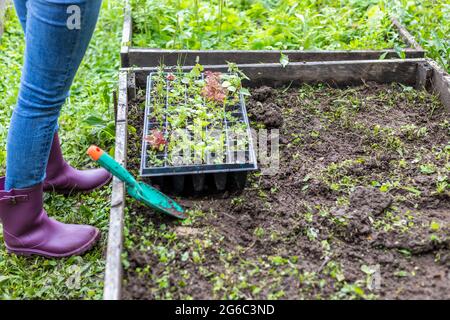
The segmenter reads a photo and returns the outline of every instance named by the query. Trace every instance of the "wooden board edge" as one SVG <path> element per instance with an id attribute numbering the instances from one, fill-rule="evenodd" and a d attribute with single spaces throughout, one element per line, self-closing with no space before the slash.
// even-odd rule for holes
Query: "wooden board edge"
<path id="1" fill-rule="evenodd" d="M 131 8 L 129 0 L 125 0 L 124 9 L 124 20 L 122 32 L 122 46 L 126 46 L 130 47 L 131 46 L 132 34 L 132 25 Z"/>
<path id="2" fill-rule="evenodd" d="M 131 46 L 132 36 L 132 24 L 131 5 L 129 0 L 125 0 L 124 5 L 124 15 L 123 19 L 124 19 L 122 31 L 122 38 L 120 55 L 121 57 L 121 66 L 128 67 L 129 65 L 129 50 Z"/>
<path id="3" fill-rule="evenodd" d="M 431 79 L 430 78 L 431 85 L 431 89 L 434 93 L 438 95 L 441 101 L 446 107 L 450 113 L 450 75 L 433 60 L 431 59 L 427 59 L 428 64 L 431 66 L 432 70 Z"/>
<path id="4" fill-rule="evenodd" d="M 122 288 L 122 262 L 121 258 L 122 254 L 123 244 L 124 213 L 126 201 L 125 200 L 125 194 L 126 192 L 124 183 L 114 177 L 112 191 L 108 238 L 106 258 L 103 298 L 105 300 L 120 300 Z M 115 159 L 120 163 L 126 167 L 127 137 L 127 119 L 126 117 L 116 124 Z M 122 87 L 127 84 L 127 79 L 123 80 L 123 74 L 127 75 L 127 72 L 120 72 L 122 82 L 119 80 L 119 90 L 122 94 L 119 95 L 119 103 L 126 111 L 128 103 L 127 88 Z"/>
<path id="5" fill-rule="evenodd" d="M 417 73 L 418 63 L 426 61 L 425 59 L 398 59 L 394 60 L 372 60 L 350 61 L 338 61 L 300 62 L 291 63 L 283 68 L 279 63 L 267 64 L 239 64 L 238 66 L 252 81 L 251 86 L 256 85 L 273 84 L 278 87 L 287 83 L 316 83 L 321 82 L 339 86 L 364 83 L 364 81 L 374 81 L 382 83 L 387 83 L 396 81 L 410 85 L 415 85 L 417 80 Z M 134 68 L 132 69 L 136 76 L 136 86 L 139 87 L 145 86 L 147 74 L 157 69 L 148 67 L 146 68 Z M 207 65 L 204 69 L 225 72 L 229 66 L 226 65 Z M 188 70 L 192 67 L 183 67 L 182 70 Z"/>
<path id="6" fill-rule="evenodd" d="M 150 54 L 193 54 L 191 55 L 200 54 L 270 54 L 276 54 L 280 55 L 282 53 L 289 55 L 289 54 L 328 55 L 353 55 L 366 55 L 368 54 L 381 55 L 386 52 L 389 53 L 397 53 L 394 49 L 389 48 L 376 50 L 366 49 L 368 50 L 199 50 L 181 49 L 177 50 L 153 48 L 139 47 L 130 47 L 129 51 L 133 53 Z M 410 53 L 420 53 L 424 51 L 423 49 L 418 50 L 414 48 L 404 48 L 405 52 Z"/>
<path id="7" fill-rule="evenodd" d="M 117 111 L 116 120 L 118 123 L 127 121 L 128 103 L 128 72 L 126 71 L 120 71 L 119 74 L 119 81 L 118 106 Z"/>
<path id="8" fill-rule="evenodd" d="M 170 50 L 130 47 L 126 53 L 127 57 L 126 63 L 121 63 L 123 67 L 133 66 L 142 67 L 155 67 L 162 64 L 171 65 L 194 65 L 199 56 L 200 63 L 210 65 L 223 64 L 228 61 L 240 64 L 249 63 L 273 63 L 278 62 L 282 53 L 288 56 L 291 62 L 331 61 L 352 60 L 374 60 L 382 58 L 387 59 L 398 59 L 398 52 L 392 49 L 378 50 L 337 50 L 333 51 L 325 50 L 309 50 L 305 51 L 299 50 Z M 425 54 L 424 50 L 405 49 L 405 55 L 407 59 L 423 58 Z"/>
<path id="9" fill-rule="evenodd" d="M 8 0 L 0 0 L 0 38 L 1 38 L 4 31 L 4 24 L 6 15 L 7 5 Z"/>
<path id="10" fill-rule="evenodd" d="M 430 59 L 420 58 L 416 58 L 412 59 L 401 59 L 379 60 L 359 60 L 351 61 L 353 60 L 331 61 L 317 61 L 295 62 L 290 62 L 286 67 L 310 66 L 327 65 L 332 65 L 373 64 L 398 64 L 405 63 L 407 64 L 423 62 L 429 62 Z M 157 67 L 122 67 L 118 70 L 130 73 L 151 72 L 157 70 Z M 256 64 L 251 63 L 247 64 L 239 64 L 238 67 L 263 67 L 261 68 L 273 67 L 282 68 L 281 63 L 258 63 Z M 220 68 L 229 67 L 223 63 L 218 65 L 205 65 L 204 67 L 215 69 Z M 184 66 L 180 69 L 187 70 L 192 69 L 192 66 Z"/>
<path id="11" fill-rule="evenodd" d="M 391 20 L 393 24 L 396 28 L 399 34 L 409 47 L 420 51 L 424 51 L 422 47 L 420 45 L 415 39 L 413 35 L 407 30 L 405 26 L 403 26 L 397 18 L 393 16 L 391 16 Z"/>

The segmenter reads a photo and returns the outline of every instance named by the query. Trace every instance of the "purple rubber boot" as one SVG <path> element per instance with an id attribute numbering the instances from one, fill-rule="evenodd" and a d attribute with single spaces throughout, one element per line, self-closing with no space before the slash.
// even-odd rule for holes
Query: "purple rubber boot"
<path id="1" fill-rule="evenodd" d="M 100 169 L 78 170 L 72 167 L 64 160 L 60 146 L 60 143 L 58 133 L 55 133 L 53 140 L 46 172 L 46 177 L 43 188 L 45 192 L 54 192 L 64 194 L 69 194 L 73 192 L 77 192 L 88 193 L 107 184 L 111 180 L 112 176 L 109 172 L 101 168 Z"/>
<path id="2" fill-rule="evenodd" d="M 19 255 L 39 255 L 51 258 L 65 257 L 75 255 L 79 255 L 91 249 L 100 237 L 100 233 L 98 229 L 94 227 L 86 225 L 82 225 L 64 224 L 48 217 L 46 212 L 43 208 L 43 193 L 42 184 L 26 189 L 14 189 L 10 191 L 4 191 L 4 184 L 5 180 L 3 176 L 0 180 L 0 219 L 3 224 L 3 231 L 5 244 L 8 251 Z"/>

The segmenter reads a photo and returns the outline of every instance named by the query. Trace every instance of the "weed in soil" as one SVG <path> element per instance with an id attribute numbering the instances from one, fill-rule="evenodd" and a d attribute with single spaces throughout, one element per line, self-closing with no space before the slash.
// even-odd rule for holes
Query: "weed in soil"
<path id="1" fill-rule="evenodd" d="M 397 84 L 383 85 L 369 83 L 364 86 L 337 89 L 319 85 L 285 89 L 260 88 L 253 90 L 247 105 L 254 127 L 275 126 L 268 118 L 272 117 L 271 110 L 280 114 L 281 155 L 279 171 L 274 176 L 261 175 L 258 171 L 251 176 L 243 193 L 179 199 L 189 210 L 190 218 L 183 222 L 167 219 L 132 201 L 127 212 L 124 263 L 124 299 L 228 298 L 313 299 L 327 298 L 350 299 L 385 299 L 448 298 L 450 255 L 449 247 L 450 209 L 450 125 L 446 111 L 435 96 Z M 143 95 L 130 106 L 129 123 L 137 130 L 130 130 L 129 167 L 136 174 L 139 168 L 140 128 L 143 118 Z"/>

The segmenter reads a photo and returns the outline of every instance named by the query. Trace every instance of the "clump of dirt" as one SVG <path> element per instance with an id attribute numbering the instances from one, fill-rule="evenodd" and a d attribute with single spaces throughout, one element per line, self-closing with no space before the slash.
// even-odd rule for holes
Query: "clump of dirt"
<path id="1" fill-rule="evenodd" d="M 230 298 L 235 299 L 355 299 L 448 299 L 450 290 L 449 273 L 450 249 L 450 192 L 449 188 L 450 126 L 446 110 L 433 95 L 394 84 L 384 85 L 369 83 L 363 86 L 340 89 L 319 86 L 284 89 L 260 88 L 252 90 L 252 96 L 247 103 L 253 127 L 279 128 L 280 134 L 280 165 L 273 175 L 252 174 L 245 190 L 240 194 L 225 194 L 178 199 L 189 211 L 190 218 L 183 222 L 164 217 L 133 201 L 128 207 L 125 246 L 124 299 Z M 130 107 L 129 122 L 137 131 L 130 130 L 128 149 L 129 168 L 137 175 L 143 114 L 143 97 L 138 97 Z"/>
<path id="2" fill-rule="evenodd" d="M 262 87 L 254 89 L 251 97 L 252 99 L 257 101 L 262 102 L 266 101 L 268 98 L 272 96 L 275 91 L 273 88 L 266 86 L 262 86 Z"/>
<path id="3" fill-rule="evenodd" d="M 350 195 L 350 207 L 355 210 L 365 212 L 369 215 L 379 216 L 381 214 L 392 204 L 393 198 L 390 194 L 382 192 L 378 189 L 371 187 L 372 188 L 364 187 L 357 187 Z"/>
<path id="4" fill-rule="evenodd" d="M 348 223 L 345 228 L 345 234 L 344 239 L 347 241 L 353 241 L 360 240 L 358 236 L 370 234 L 373 231 L 372 226 L 372 222 L 374 218 L 379 216 L 385 212 L 388 207 L 392 204 L 393 198 L 390 194 L 381 192 L 380 190 L 372 187 L 356 187 L 354 191 L 349 196 L 349 204 L 348 208 L 336 210 L 336 216 L 345 217 Z"/>
<path id="5" fill-rule="evenodd" d="M 276 91 L 272 88 L 265 86 L 258 88 L 253 90 L 252 94 L 247 104 L 247 109 L 250 119 L 264 124 L 267 129 L 278 128 L 282 126 L 283 122 L 282 111 L 280 107 L 275 103 L 271 101 L 266 103 L 267 100 L 273 96 Z"/>
<path id="6" fill-rule="evenodd" d="M 271 102 L 266 104 L 259 101 L 253 101 L 251 100 L 248 104 L 248 111 L 250 119 L 263 123 L 267 129 L 278 128 L 282 126 L 283 120 L 280 107 L 275 104 Z"/>

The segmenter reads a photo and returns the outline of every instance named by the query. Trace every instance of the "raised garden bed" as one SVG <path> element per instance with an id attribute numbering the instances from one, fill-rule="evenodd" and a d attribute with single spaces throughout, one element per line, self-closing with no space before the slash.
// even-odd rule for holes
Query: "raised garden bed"
<path id="1" fill-rule="evenodd" d="M 265 125 L 264 110 L 272 109 L 280 114 L 281 152 L 280 171 L 274 176 L 253 175 L 246 189 L 241 195 L 226 194 L 215 197 L 180 199 L 181 203 L 190 209 L 190 219 L 183 223 L 164 218 L 133 202 L 128 202 L 126 250 L 122 256 L 122 241 L 125 201 L 123 185 L 114 180 L 104 298 L 210 298 L 214 297 L 243 298 L 445 298 L 448 293 L 449 216 L 450 204 L 448 189 L 450 78 L 429 60 L 402 60 L 293 63 L 283 68 L 279 64 L 238 66 L 252 80 L 245 85 L 254 87 L 247 105 L 255 125 Z M 127 165 L 134 173 L 138 173 L 144 97 L 139 89 L 146 88 L 148 75 L 154 68 L 121 70 L 117 122 L 116 159 Z M 379 270 L 381 275 L 379 287 L 367 289 L 368 279 Z M 226 71 L 226 66 L 213 66 L 206 69 Z M 125 264 L 125 284 L 122 279 L 122 257 Z M 257 88 L 267 86 L 285 89 Z M 130 125 L 138 131 L 126 130 Z M 306 84 L 322 83 L 312 87 Z"/>
<path id="2" fill-rule="evenodd" d="M 181 64 L 189 66 L 194 65 L 198 56 L 201 64 L 208 65 L 215 65 L 226 64 L 226 62 L 232 62 L 240 64 L 251 63 L 273 63 L 279 61 L 282 54 L 289 57 L 290 62 L 358 60 L 382 59 L 398 58 L 400 53 L 405 58 L 420 58 L 424 57 L 424 51 L 404 27 L 399 23 L 397 19 L 392 18 L 392 28 L 394 34 L 399 37 L 398 41 L 403 40 L 404 44 L 398 44 L 405 48 L 385 48 L 373 50 L 370 48 L 364 48 L 353 50 L 343 50 L 339 49 L 333 50 L 299 50 L 293 49 L 283 50 L 274 48 L 273 50 L 236 50 L 232 49 L 226 50 L 209 50 L 200 49 L 196 50 L 184 49 L 165 49 L 159 48 L 137 47 L 133 44 L 133 29 L 132 10 L 127 0 L 125 8 L 125 16 L 122 40 L 121 61 L 123 67 L 154 67 L 159 66 L 162 62 L 166 65 L 174 65 Z M 385 41 L 391 41 L 390 38 Z M 153 14 L 149 11 L 149 15 Z"/>

